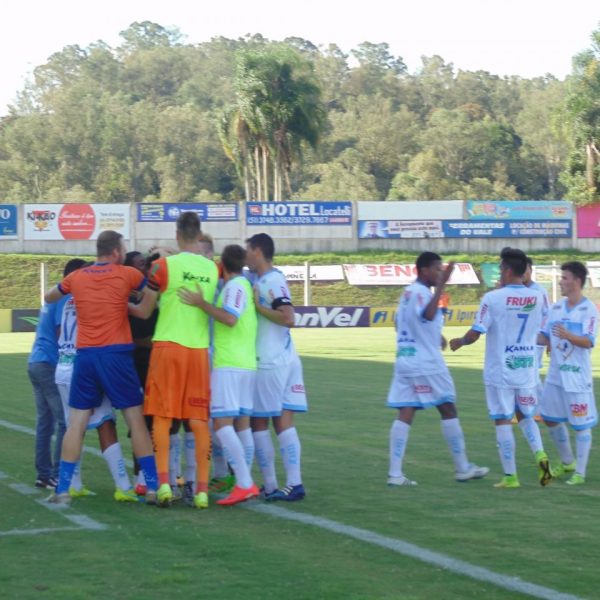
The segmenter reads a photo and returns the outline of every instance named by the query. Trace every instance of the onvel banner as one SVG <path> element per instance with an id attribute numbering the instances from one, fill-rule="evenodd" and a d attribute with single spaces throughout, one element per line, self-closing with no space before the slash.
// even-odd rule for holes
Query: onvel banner
<path id="1" fill-rule="evenodd" d="M 24 240 L 95 240 L 103 230 L 113 230 L 123 235 L 125 239 L 130 239 L 130 204 L 25 204 L 24 209 Z"/>
<path id="2" fill-rule="evenodd" d="M 235 201 L 230 203 L 159 203 L 149 204 L 141 203 L 137 204 L 137 222 L 175 222 L 181 213 L 189 211 L 197 213 L 199 215 L 201 222 L 234 221 L 238 221 L 238 205 Z"/>
<path id="3" fill-rule="evenodd" d="M 557 220 L 573 219 L 572 206 L 570 202 L 562 201 L 538 201 L 534 200 L 516 201 L 481 201 L 471 200 L 466 202 L 467 219 L 476 220 L 500 219 L 505 220 Z"/>
<path id="4" fill-rule="evenodd" d="M 8 204 L 0 204 L 0 238 L 5 240 L 8 239 L 18 239 L 17 224 L 17 206 Z"/>
<path id="5" fill-rule="evenodd" d="M 376 264 L 343 264 L 344 271 L 349 284 L 354 285 L 390 285 L 405 286 L 411 284 L 416 278 L 416 266 L 412 264 L 390 264 L 386 265 Z M 448 284 L 478 284 L 479 280 L 471 264 L 467 263 L 457 263 Z"/>
<path id="6" fill-rule="evenodd" d="M 302 307 L 295 307 L 295 327 L 328 328 L 335 327 L 339 328 L 358 327 L 369 327 L 369 307 L 363 306 L 304 306 Z"/>
<path id="7" fill-rule="evenodd" d="M 246 215 L 247 225 L 271 225 L 275 226 L 290 225 L 305 225 L 348 226 L 352 224 L 352 202 L 248 202 L 246 206 Z"/>

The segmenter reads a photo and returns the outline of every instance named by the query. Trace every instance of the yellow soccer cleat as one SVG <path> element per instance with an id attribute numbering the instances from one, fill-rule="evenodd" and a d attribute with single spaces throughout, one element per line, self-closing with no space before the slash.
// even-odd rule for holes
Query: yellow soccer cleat
<path id="1" fill-rule="evenodd" d="M 553 476 L 547 454 L 543 451 L 539 451 L 535 453 L 535 459 L 538 465 L 538 479 L 541 486 L 544 487 L 548 485 L 552 482 Z"/>
<path id="2" fill-rule="evenodd" d="M 500 482 L 494 484 L 494 488 L 520 488 L 520 483 L 516 474 L 513 475 L 505 475 Z"/>
<path id="3" fill-rule="evenodd" d="M 95 496 L 96 494 L 84 486 L 82 488 L 78 489 L 71 487 L 69 490 L 69 496 L 72 498 L 78 498 L 91 496 Z"/>
<path id="4" fill-rule="evenodd" d="M 115 501 L 120 502 L 139 502 L 139 498 L 133 489 L 125 490 L 119 489 L 121 488 L 116 488 L 113 496 Z"/>
<path id="5" fill-rule="evenodd" d="M 566 481 L 566 484 L 572 486 L 579 485 L 583 485 L 585 482 L 585 478 L 580 474 L 575 472 L 571 477 L 570 479 Z"/>
<path id="6" fill-rule="evenodd" d="M 160 485 L 157 494 L 157 503 L 159 507 L 164 508 L 170 507 L 173 497 L 171 486 L 167 483 Z"/>
<path id="7" fill-rule="evenodd" d="M 201 509 L 207 509 L 209 505 L 208 493 L 204 492 L 198 492 L 194 497 L 194 507 Z"/>

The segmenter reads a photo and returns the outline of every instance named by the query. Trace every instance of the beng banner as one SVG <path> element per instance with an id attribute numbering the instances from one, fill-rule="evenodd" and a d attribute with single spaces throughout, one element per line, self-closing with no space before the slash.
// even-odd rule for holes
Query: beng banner
<path id="1" fill-rule="evenodd" d="M 392 285 L 403 286 L 411 284 L 416 278 L 416 266 L 412 264 L 390 264 L 386 265 L 370 264 L 343 264 L 344 270 L 349 284 L 354 285 Z M 479 280 L 471 264 L 469 263 L 457 263 L 448 284 L 478 284 Z"/>

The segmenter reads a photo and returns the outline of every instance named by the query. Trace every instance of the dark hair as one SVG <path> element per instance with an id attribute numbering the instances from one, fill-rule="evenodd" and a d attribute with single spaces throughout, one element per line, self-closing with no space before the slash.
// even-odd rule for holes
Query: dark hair
<path id="1" fill-rule="evenodd" d="M 274 245 L 273 239 L 268 234 L 264 233 L 258 233 L 245 240 L 246 242 L 252 249 L 260 249 L 263 255 L 266 260 L 271 261 L 273 258 L 275 250 Z"/>
<path id="2" fill-rule="evenodd" d="M 200 235 L 201 229 L 200 219 L 197 213 L 190 211 L 181 213 L 176 222 L 177 231 L 186 242 L 195 242 L 199 235 Z"/>
<path id="3" fill-rule="evenodd" d="M 420 273 L 422 269 L 432 266 L 436 261 L 442 261 L 442 257 L 436 253 L 427 251 L 420 254 L 417 259 L 416 262 L 417 273 Z"/>
<path id="4" fill-rule="evenodd" d="M 73 258 L 68 261 L 65 265 L 63 271 L 63 277 L 65 277 L 72 272 L 77 270 L 87 265 L 87 261 L 83 259 L 79 258 Z"/>
<path id="5" fill-rule="evenodd" d="M 501 261 L 503 265 L 511 270 L 514 275 L 519 277 L 524 275 L 527 267 L 527 257 L 523 251 L 515 248 L 504 248 L 500 255 Z"/>
<path id="6" fill-rule="evenodd" d="M 126 266 L 133 266 L 133 263 L 134 259 L 138 256 L 142 256 L 142 253 L 138 251 L 131 251 L 126 253 L 124 264 Z"/>
<path id="7" fill-rule="evenodd" d="M 115 250 L 120 248 L 123 237 L 120 233 L 111 230 L 107 230 L 100 233 L 97 240 L 97 255 L 98 257 L 110 255 Z"/>
<path id="8" fill-rule="evenodd" d="M 585 265 L 578 261 L 571 261 L 565 263 L 561 265 L 561 270 L 571 272 L 575 278 L 580 280 L 582 289 L 585 285 L 587 276 L 588 276 L 588 271 Z"/>
<path id="9" fill-rule="evenodd" d="M 238 245 L 229 245 L 224 248 L 221 257 L 221 261 L 225 269 L 230 273 L 241 273 L 245 264 L 246 254 L 245 249 Z"/>
<path id="10" fill-rule="evenodd" d="M 529 267 L 533 267 L 533 261 L 531 257 L 530 256 L 526 256 L 526 265 Z"/>

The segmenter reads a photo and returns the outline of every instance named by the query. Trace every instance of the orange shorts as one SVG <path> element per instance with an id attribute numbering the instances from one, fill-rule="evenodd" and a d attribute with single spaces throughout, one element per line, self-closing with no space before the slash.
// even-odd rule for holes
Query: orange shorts
<path id="1" fill-rule="evenodd" d="M 144 413 L 148 415 L 179 419 L 197 419 L 205 421 L 209 419 L 210 391 L 210 371 L 208 350 L 188 348 L 172 342 L 156 342 L 153 346 L 145 390 Z"/>

